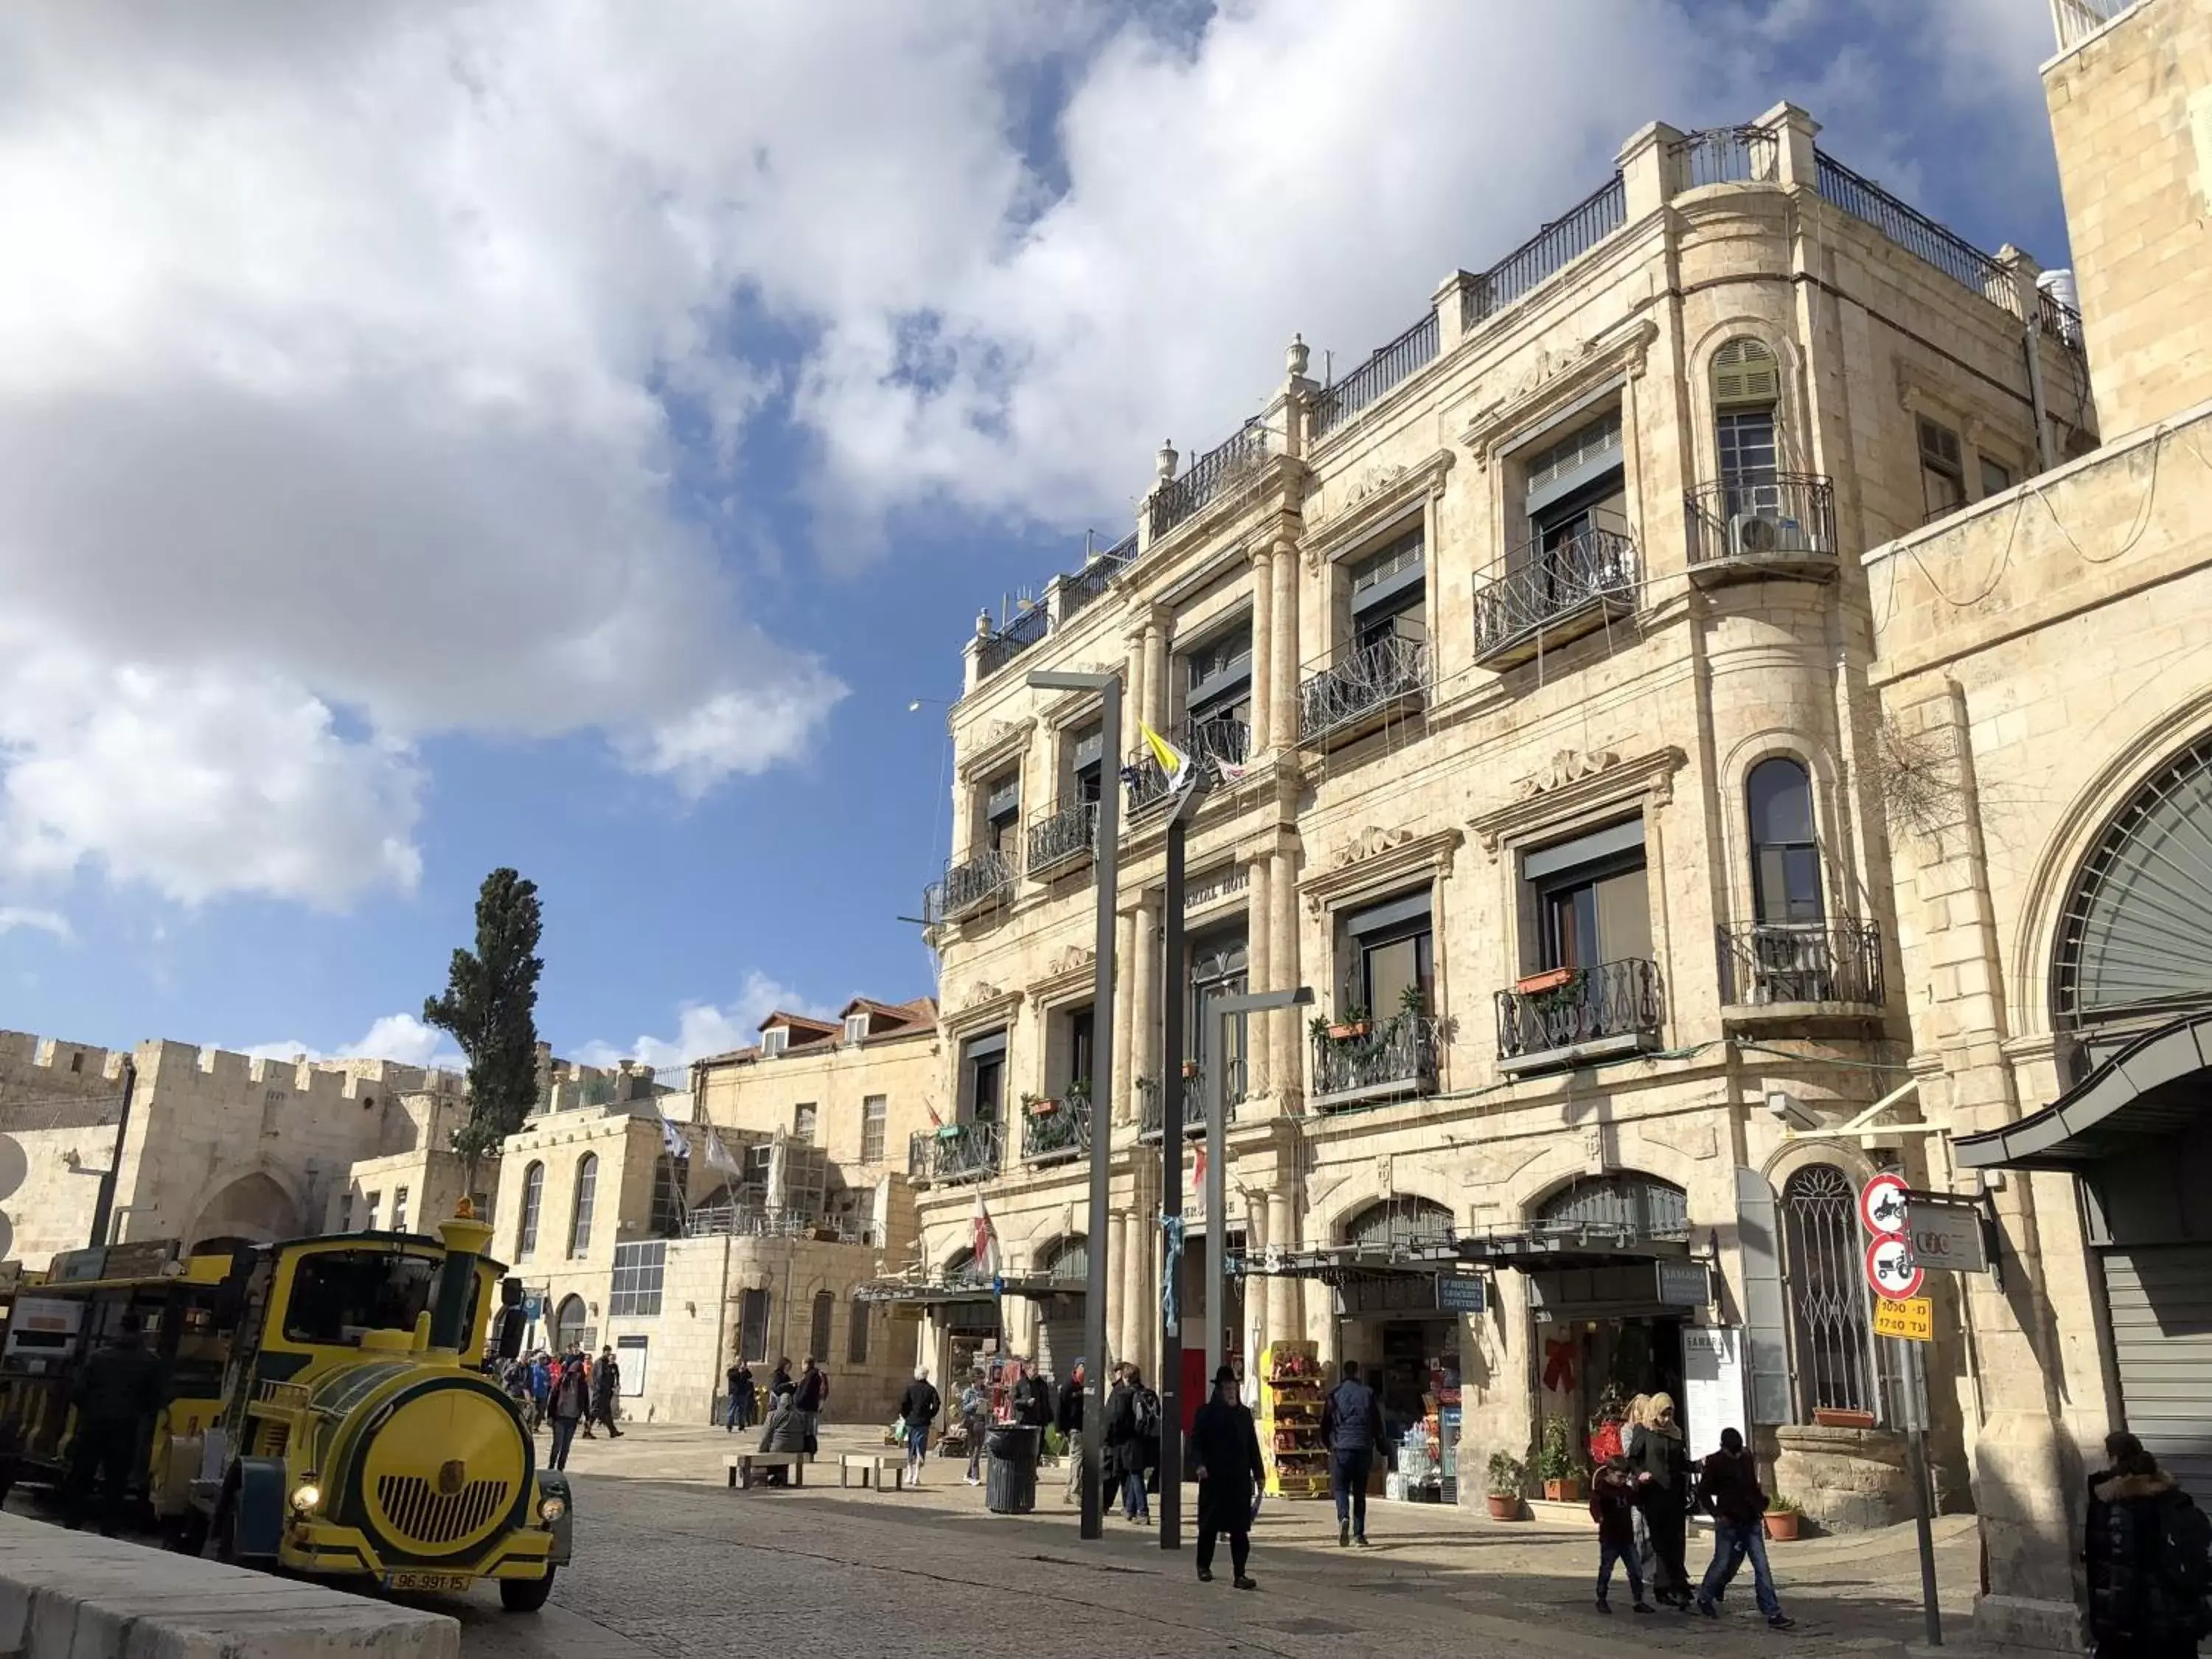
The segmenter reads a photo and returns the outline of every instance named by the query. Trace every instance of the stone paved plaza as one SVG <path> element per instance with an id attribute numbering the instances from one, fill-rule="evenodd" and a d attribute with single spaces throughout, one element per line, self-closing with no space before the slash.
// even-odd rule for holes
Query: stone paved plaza
<path id="1" fill-rule="evenodd" d="M 1154 1534 L 1112 1520 L 1103 1541 L 1084 1545 L 1049 1469 L 1031 1517 L 993 1516 L 957 1468 L 936 1465 L 921 1492 L 883 1494 L 836 1489 L 833 1454 L 865 1438 L 851 1429 L 825 1434 L 826 1480 L 796 1492 L 728 1492 L 719 1459 L 741 1439 L 704 1429 L 633 1428 L 618 1445 L 578 1443 L 578 1557 L 541 1616 L 505 1616 L 488 1593 L 459 1607 L 471 1659 L 544 1655 L 676 1658 L 742 1652 L 1060 1659 L 1060 1656 L 1371 1655 L 1386 1641 L 1410 1654 L 1571 1654 L 1605 1659 L 1644 1651 L 1896 1655 L 1921 1638 L 1911 1529 L 1775 1547 L 1776 1573 L 1797 1630 L 1777 1635 L 1754 1618 L 1747 1577 L 1718 1624 L 1670 1613 L 1632 1620 L 1620 1587 L 1610 1621 L 1590 1607 L 1595 1534 L 1563 1521 L 1503 1524 L 1435 1506 L 1376 1504 L 1370 1519 L 1375 1549 L 1339 1552 L 1325 1504 L 1267 1503 L 1255 1534 L 1255 1595 L 1195 1583 L 1188 1533 L 1182 1555 L 1164 1554 Z M 1953 1644 L 1964 1641 L 1978 1562 L 1970 1518 L 1939 1522 L 1939 1554 Z M 1690 1562 L 1700 1571 L 1711 1544 L 1693 1534 Z"/>

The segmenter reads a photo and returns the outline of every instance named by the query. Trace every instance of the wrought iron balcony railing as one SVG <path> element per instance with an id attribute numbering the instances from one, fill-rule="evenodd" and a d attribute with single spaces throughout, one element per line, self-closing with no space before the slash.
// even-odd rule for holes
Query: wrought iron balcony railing
<path id="1" fill-rule="evenodd" d="M 1587 968 L 1564 969 L 1531 976 L 1496 994 L 1499 1055 L 1505 1070 L 1534 1070 L 1548 1064 L 1569 1065 L 1619 1052 L 1631 1052 L 1656 1042 L 1663 1016 L 1660 978 L 1655 963 L 1631 957 Z"/>
<path id="2" fill-rule="evenodd" d="M 1430 653 L 1427 643 L 1393 636 L 1352 651 L 1333 667 L 1304 679 L 1298 687 L 1300 744 L 1315 744 L 1355 727 L 1370 718 L 1420 697 L 1430 684 Z"/>
<path id="3" fill-rule="evenodd" d="M 1335 1038 L 1322 1033 L 1312 1037 L 1312 1091 L 1316 1107 L 1326 1109 L 1380 1098 L 1433 1093 L 1437 1085 L 1441 1030 L 1437 1020 L 1425 1016 L 1405 1012 L 1374 1023 L 1364 1034 Z"/>
<path id="4" fill-rule="evenodd" d="M 1060 583 L 1060 618 L 1063 624 L 1108 591 L 1111 580 L 1133 561 L 1136 552 L 1136 537 L 1133 531 L 1121 541 L 1091 557 L 1080 570 Z"/>
<path id="5" fill-rule="evenodd" d="M 991 1121 L 947 1125 L 909 1137 L 909 1178 L 912 1182 L 948 1184 L 994 1176 L 1000 1170 L 1002 1141 L 1001 1126 Z"/>
<path id="6" fill-rule="evenodd" d="M 1011 892 L 1019 872 L 1016 860 L 997 850 L 986 850 L 959 863 L 949 865 L 943 878 L 925 891 L 923 921 L 931 926 L 957 919 L 1000 900 Z"/>
<path id="7" fill-rule="evenodd" d="M 1563 640 L 1601 624 L 1607 617 L 1631 613 L 1637 606 L 1640 581 L 1638 550 L 1632 538 L 1622 531 L 1595 527 L 1547 548 L 1533 543 L 1523 546 L 1493 570 L 1492 579 L 1475 593 L 1476 654 L 1479 660 L 1515 659 L 1536 654 L 1549 635 Z"/>
<path id="8" fill-rule="evenodd" d="M 1072 1091 L 1057 1100 L 1026 1103 L 1023 1109 L 1022 1157 L 1024 1163 L 1047 1164 L 1068 1161 L 1090 1151 L 1091 1103 L 1082 1093 Z"/>
<path id="9" fill-rule="evenodd" d="M 1436 313 L 1432 309 L 1401 337 L 1381 348 L 1343 379 L 1320 392 L 1312 410 L 1316 437 L 1324 436 L 1384 396 L 1403 380 L 1436 358 L 1440 348 L 1440 331 Z"/>
<path id="10" fill-rule="evenodd" d="M 1210 1095 L 1206 1067 L 1201 1064 L 1185 1075 L 1182 1083 L 1183 1132 L 1187 1139 L 1204 1135 Z M 1140 1084 L 1138 1089 L 1139 1139 L 1157 1142 L 1164 1134 L 1165 1107 L 1158 1086 L 1146 1087 Z M 1224 1081 L 1225 1121 L 1235 1121 L 1237 1104 L 1244 1098 L 1248 1086 L 1246 1062 L 1241 1057 L 1231 1062 Z"/>
<path id="11" fill-rule="evenodd" d="M 1776 135 L 1761 128 L 1747 126 L 1707 130 L 1686 134 L 1669 147 L 1669 159 L 1674 169 L 1673 189 L 1682 191 L 1715 184 L 1747 182 L 1771 183 L 1778 179 L 1778 145 Z"/>
<path id="12" fill-rule="evenodd" d="M 1063 806 L 1031 823 L 1028 831 L 1027 870 L 1033 878 L 1090 856 L 1095 848 L 1097 819 L 1097 802 L 1079 801 Z"/>
<path id="13" fill-rule="evenodd" d="M 2052 0 L 2052 15 L 2060 52 L 2067 52 L 2131 8 L 2136 0 Z"/>
<path id="14" fill-rule="evenodd" d="M 1844 919 L 1806 924 L 1747 924 L 1718 928 L 1719 967 L 1723 1005 L 1737 1008 L 1790 1004 L 1847 1004 L 1879 1007 L 1885 1000 L 1882 945 L 1878 923 Z"/>
<path id="15" fill-rule="evenodd" d="M 1625 181 L 1618 173 L 1606 185 L 1486 271 L 1471 276 L 1462 287 L 1462 327 L 1470 331 L 1613 235 L 1627 222 Z"/>
<path id="16" fill-rule="evenodd" d="M 1267 459 L 1269 429 L 1254 422 L 1212 451 L 1194 460 L 1181 477 L 1159 488 L 1150 502 L 1150 530 L 1152 539 L 1160 538 L 1218 499 L 1224 499 L 1257 477 Z"/>
<path id="17" fill-rule="evenodd" d="M 1050 629 L 1049 611 L 1041 604 L 1018 614 L 999 631 L 986 637 L 978 648 L 978 678 L 989 677 L 1030 646 L 1045 639 Z"/>
<path id="18" fill-rule="evenodd" d="M 1691 530 L 1689 557 L 1692 566 L 1715 566 L 1733 562 L 1749 563 L 1797 562 L 1832 565 L 1838 554 L 1832 483 L 1824 476 L 1807 474 L 1778 474 L 1759 481 L 1709 483 L 1686 492 L 1686 506 Z"/>
<path id="19" fill-rule="evenodd" d="M 1218 783 L 1223 777 L 1223 768 L 1242 767 L 1249 757 L 1251 729 L 1245 721 L 1223 717 L 1180 721 L 1164 735 L 1196 762 L 1211 769 Z M 1167 794 L 1167 775 L 1148 747 L 1132 750 L 1124 767 L 1123 780 L 1127 790 L 1126 816 L 1132 819 L 1164 803 Z"/>

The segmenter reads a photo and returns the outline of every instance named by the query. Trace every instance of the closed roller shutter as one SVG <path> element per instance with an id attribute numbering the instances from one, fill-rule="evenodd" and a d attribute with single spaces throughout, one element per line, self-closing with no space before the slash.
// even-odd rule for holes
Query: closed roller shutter
<path id="1" fill-rule="evenodd" d="M 1079 1312 L 1071 1316 L 1047 1317 L 1038 1324 L 1036 1364 L 1057 1380 L 1065 1381 L 1076 1358 L 1082 1357 L 1085 1322 Z"/>
<path id="2" fill-rule="evenodd" d="M 2212 1243 L 2109 1250 L 2102 1257 L 2114 1352 L 2127 1427 L 2185 1489 L 2195 1494 L 2212 1494 Z"/>

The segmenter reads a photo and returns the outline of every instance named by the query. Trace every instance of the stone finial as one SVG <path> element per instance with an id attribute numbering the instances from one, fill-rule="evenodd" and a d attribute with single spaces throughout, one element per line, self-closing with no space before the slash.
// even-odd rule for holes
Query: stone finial
<path id="1" fill-rule="evenodd" d="M 992 633 L 992 623 L 990 612 L 988 608 L 979 610 L 975 625 L 975 634 L 978 638 L 988 638 Z"/>
<path id="2" fill-rule="evenodd" d="M 1286 368 L 1291 378 L 1303 378 L 1307 373 L 1310 355 L 1310 349 L 1304 341 L 1302 333 L 1294 333 L 1294 337 L 1286 351 Z"/>
<path id="3" fill-rule="evenodd" d="M 1156 475 L 1158 483 L 1164 485 L 1173 481 L 1176 475 L 1179 457 L 1170 440 L 1165 440 L 1157 454 Z"/>

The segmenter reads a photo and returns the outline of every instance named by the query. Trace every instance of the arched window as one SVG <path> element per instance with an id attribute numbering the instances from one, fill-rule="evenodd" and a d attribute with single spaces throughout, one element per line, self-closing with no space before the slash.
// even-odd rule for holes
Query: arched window
<path id="1" fill-rule="evenodd" d="M 571 1346 L 588 1346 L 592 1333 L 586 1324 L 587 1315 L 586 1304 L 580 1297 L 573 1294 L 564 1297 L 558 1305 L 554 1330 L 555 1352 L 564 1352 Z"/>
<path id="2" fill-rule="evenodd" d="M 830 1360 L 834 1327 L 835 1295 L 825 1290 L 817 1294 L 813 1300 L 810 1347 L 809 1352 L 817 1361 L 827 1364 Z"/>
<path id="3" fill-rule="evenodd" d="M 1798 1170 L 1787 1182 L 1782 1200 L 1783 1229 L 1801 1414 L 1808 1419 L 1815 1409 L 1874 1411 L 1869 1340 L 1862 1274 L 1855 1185 L 1843 1171 L 1832 1164 L 1814 1164 Z"/>
<path id="4" fill-rule="evenodd" d="M 1823 921 L 1824 908 L 1809 774 L 1803 763 L 1793 757 L 1776 757 L 1759 761 L 1747 775 L 1747 788 L 1755 919 L 1762 926 L 1809 926 Z"/>
<path id="5" fill-rule="evenodd" d="M 847 1361 L 849 1365 L 859 1366 L 868 1363 L 871 1306 L 866 1302 L 856 1298 L 850 1304 Z"/>
<path id="6" fill-rule="evenodd" d="M 1771 507 L 1778 476 L 1776 408 L 1779 394 L 1779 366 L 1772 349 L 1753 337 L 1740 337 L 1729 340 L 1714 354 L 1711 369 L 1720 481 L 1728 495 L 1726 511 L 1730 515 Z"/>
<path id="7" fill-rule="evenodd" d="M 688 1177 L 688 1159 L 678 1160 L 663 1152 L 656 1159 L 650 1225 L 653 1236 L 665 1238 L 681 1237 L 684 1231 L 684 1205 L 683 1196 Z"/>
<path id="8" fill-rule="evenodd" d="M 1446 1206 L 1418 1196 L 1395 1195 L 1358 1212 L 1343 1227 L 1346 1244 L 1381 1249 L 1401 1245 L 1417 1245 L 1449 1242 L 1454 1236 L 1452 1212 Z"/>
<path id="9" fill-rule="evenodd" d="M 1540 1226 L 1552 1231 L 1599 1230 L 1625 1233 L 1638 1237 L 1673 1237 L 1687 1236 L 1686 1195 L 1682 1188 L 1649 1175 L 1632 1171 L 1577 1180 L 1553 1193 L 1538 1206 L 1533 1218 Z"/>
<path id="10" fill-rule="evenodd" d="M 1054 1281 L 1079 1285 L 1086 1281 L 1089 1271 L 1088 1238 L 1083 1235 L 1066 1235 L 1048 1246 L 1036 1257 L 1036 1270 L 1039 1275 Z"/>
<path id="11" fill-rule="evenodd" d="M 577 1167 L 571 1233 L 567 1252 L 571 1258 L 587 1255 L 592 1224 L 596 1183 L 599 1161 L 596 1154 L 587 1153 L 580 1161 Z"/>
<path id="12" fill-rule="evenodd" d="M 545 1170 L 542 1163 L 533 1162 L 527 1166 L 524 1176 L 516 1253 L 518 1260 L 526 1259 L 533 1254 L 537 1244 Z"/>

